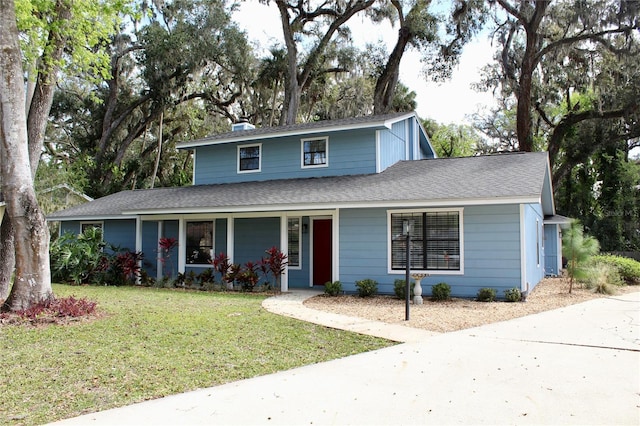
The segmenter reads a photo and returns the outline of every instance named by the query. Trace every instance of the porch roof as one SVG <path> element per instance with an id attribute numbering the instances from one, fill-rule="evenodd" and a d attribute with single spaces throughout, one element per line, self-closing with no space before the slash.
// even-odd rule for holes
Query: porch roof
<path id="1" fill-rule="evenodd" d="M 76 220 L 144 214 L 256 212 L 265 211 L 284 211 L 318 209 L 379 207 L 452 206 L 538 202 L 542 203 L 545 214 L 555 214 L 543 192 L 549 188 L 549 166 L 546 153 L 513 153 L 473 157 L 432 159 L 413 161 L 401 161 L 379 174 L 290 179 L 124 191 L 49 215 L 49 220 Z"/>

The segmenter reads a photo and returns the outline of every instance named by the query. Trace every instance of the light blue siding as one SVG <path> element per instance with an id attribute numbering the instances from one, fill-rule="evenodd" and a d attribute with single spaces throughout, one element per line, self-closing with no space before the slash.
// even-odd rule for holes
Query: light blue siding
<path id="1" fill-rule="evenodd" d="M 479 288 L 484 287 L 496 288 L 501 297 L 506 289 L 520 286 L 520 232 L 519 205 L 505 205 L 503 206 L 477 206 L 465 207 L 463 213 L 464 241 L 464 275 L 432 275 L 422 281 L 424 295 L 430 295 L 432 285 L 441 282 L 445 282 L 452 286 L 452 297 L 475 297 Z M 387 211 L 383 209 L 342 209 L 340 213 L 340 279 L 346 291 L 355 292 L 355 281 L 366 278 L 377 280 L 379 293 L 393 294 L 393 283 L 395 279 L 404 279 L 404 273 L 388 274 L 388 260 Z"/>
<path id="2" fill-rule="evenodd" d="M 387 248 L 387 216 L 386 209 L 341 209 L 339 219 L 340 250 L 339 267 L 339 274 L 343 289 L 348 292 L 356 292 L 355 281 L 368 278 L 378 281 L 378 292 L 383 293 L 393 293 L 393 280 L 397 277 L 388 275 Z"/>
<path id="3" fill-rule="evenodd" d="M 143 261 L 143 268 L 150 277 L 157 278 L 157 271 L 158 243 L 159 239 L 158 230 L 158 221 L 142 221 L 142 251 L 144 256 Z"/>
<path id="4" fill-rule="evenodd" d="M 543 234 L 543 221 L 542 206 L 539 204 L 529 204 L 524 206 L 524 246 L 525 266 L 526 270 L 525 275 L 525 283 L 528 283 L 528 290 L 531 291 L 544 276 L 544 258 L 545 260 L 544 248 L 542 244 Z"/>
<path id="5" fill-rule="evenodd" d="M 399 161 L 407 159 L 407 148 L 406 133 L 405 129 L 409 122 L 405 120 L 394 124 L 391 130 L 383 130 L 379 132 L 379 141 L 380 171 L 382 171 Z"/>
<path id="6" fill-rule="evenodd" d="M 136 223 L 135 219 L 120 219 L 116 220 L 103 220 L 103 240 L 123 250 L 135 251 L 136 231 Z M 61 223 L 61 234 L 67 233 L 78 234 L 80 233 L 81 225 L 81 221 L 65 221 Z"/>
<path id="7" fill-rule="evenodd" d="M 256 262 L 267 255 L 264 251 L 274 246 L 279 248 L 280 244 L 280 218 L 274 217 L 269 218 L 236 218 L 234 224 L 235 233 L 234 250 L 234 263 L 244 264 L 249 261 Z"/>
<path id="8" fill-rule="evenodd" d="M 227 219 L 221 218 L 215 219 L 215 227 L 214 234 L 215 232 L 214 251 L 215 254 L 223 253 L 227 253 Z"/>
<path id="9" fill-rule="evenodd" d="M 544 246 L 545 256 L 544 260 L 545 270 L 545 275 L 549 276 L 561 274 L 558 268 L 559 262 L 558 256 L 559 246 L 559 232 L 557 224 L 550 224 L 548 225 L 544 225 Z"/>
<path id="10" fill-rule="evenodd" d="M 301 140 L 307 136 L 286 137 L 275 139 L 266 139 L 262 141 L 262 159 L 260 172 L 242 173 L 237 173 L 237 146 L 245 143 L 234 143 L 200 147 L 196 148 L 194 184 L 229 183 L 247 181 L 282 179 L 306 177 L 318 177 L 338 175 L 375 173 L 376 169 L 375 152 L 375 130 L 357 130 L 331 133 L 328 138 L 328 167 L 302 168 L 301 162 L 302 150 Z M 313 137 L 323 137 L 327 135 L 320 134 Z"/>
<path id="11" fill-rule="evenodd" d="M 80 233 L 80 222 L 78 221 L 64 221 L 60 222 L 60 235 L 62 235 L 66 233 L 74 234 L 76 235 Z"/>

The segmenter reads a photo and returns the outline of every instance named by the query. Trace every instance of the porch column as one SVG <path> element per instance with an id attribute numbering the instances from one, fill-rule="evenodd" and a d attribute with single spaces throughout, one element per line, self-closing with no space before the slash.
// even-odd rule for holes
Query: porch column
<path id="1" fill-rule="evenodd" d="M 142 221 L 140 216 L 136 216 L 136 230 L 135 247 L 136 245 L 135 251 L 138 252 L 142 252 Z M 138 260 L 138 266 L 141 270 L 142 268 L 142 260 Z M 139 274 L 136 278 L 136 283 L 140 285 L 140 276 Z"/>
<path id="2" fill-rule="evenodd" d="M 160 245 L 160 240 L 163 236 L 164 232 L 164 220 L 159 220 L 157 224 L 157 234 L 158 238 L 157 245 L 156 271 L 156 278 L 159 282 L 163 277 L 162 249 Z"/>
<path id="3" fill-rule="evenodd" d="M 229 261 L 233 264 L 234 258 L 234 217 L 230 215 L 227 219 L 227 256 L 229 257 Z"/>
<path id="4" fill-rule="evenodd" d="M 181 217 L 178 222 L 179 222 L 179 230 L 178 234 L 179 238 L 178 251 L 178 273 L 184 273 L 186 269 L 186 230 L 185 219 Z"/>
<path id="5" fill-rule="evenodd" d="M 280 218 L 280 249 L 282 253 L 286 255 L 288 260 L 288 218 L 286 214 L 283 214 Z M 289 273 L 288 262 L 285 266 L 284 272 L 281 276 L 281 292 L 288 292 L 288 277 Z"/>

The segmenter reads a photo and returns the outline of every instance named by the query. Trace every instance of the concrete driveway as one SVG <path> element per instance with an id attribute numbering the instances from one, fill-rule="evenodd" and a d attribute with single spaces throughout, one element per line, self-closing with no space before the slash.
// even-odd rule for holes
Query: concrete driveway
<path id="1" fill-rule="evenodd" d="M 388 348 L 206 389 L 199 390 L 58 422 L 63 425 L 384 425 L 465 424 L 553 425 L 560 424 L 587 425 L 640 425 L 640 292 L 600 299 L 509 321 L 451 333 L 439 334 L 410 332 L 410 337 L 395 339 L 409 342 Z M 270 299 L 284 315 L 313 317 L 319 323 L 332 319 L 317 311 L 304 312 L 299 296 L 285 295 L 279 300 Z M 394 332 L 381 324 L 351 320 L 352 327 L 369 330 L 376 335 Z M 349 318 L 333 317 L 334 325 L 348 327 Z"/>

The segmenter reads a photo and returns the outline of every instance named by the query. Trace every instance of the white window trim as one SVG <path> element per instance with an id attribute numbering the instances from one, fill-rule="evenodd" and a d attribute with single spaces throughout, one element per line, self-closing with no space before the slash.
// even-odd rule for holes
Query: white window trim
<path id="1" fill-rule="evenodd" d="M 188 223 L 199 222 L 212 222 L 212 251 L 211 255 L 212 261 L 216 254 L 215 240 L 216 242 L 216 222 L 215 218 L 210 219 L 206 218 L 204 219 L 186 219 L 184 222 L 184 241 L 182 244 L 185 248 L 184 253 L 179 255 L 184 256 L 183 261 L 186 267 L 191 268 L 213 268 L 213 266 L 209 263 L 198 264 L 194 263 L 188 263 L 187 260 L 186 246 L 187 226 Z"/>
<path id="2" fill-rule="evenodd" d="M 252 173 L 256 173 L 261 172 L 261 167 L 263 152 L 262 147 L 262 143 L 256 143 L 252 144 L 237 145 L 237 174 Z M 259 147 L 258 168 L 253 170 L 240 170 L 240 152 L 242 148 L 257 147 L 255 146 Z"/>
<path id="3" fill-rule="evenodd" d="M 293 270 L 302 270 L 302 248 L 303 228 L 303 224 L 302 217 L 298 216 L 287 216 L 287 228 L 288 226 L 288 221 L 292 219 L 298 219 L 299 227 L 298 251 L 299 261 L 298 266 L 288 266 L 288 269 Z M 287 245 L 288 243 L 288 228 L 287 230 Z M 287 252 L 290 252 L 289 247 L 287 247 Z"/>
<path id="4" fill-rule="evenodd" d="M 308 138 L 301 139 L 301 168 L 304 169 L 325 168 L 329 166 L 329 138 L 326 136 L 322 137 L 318 137 Z M 326 161 L 324 164 L 314 165 L 304 165 L 304 155 L 305 154 L 304 147 L 304 143 L 308 141 L 315 141 L 318 140 L 325 140 L 325 153 Z"/>
<path id="5" fill-rule="evenodd" d="M 79 227 L 79 234 L 83 233 L 83 225 L 95 225 L 99 225 L 98 227 L 101 229 L 103 238 L 104 238 L 104 221 L 81 221 Z"/>
<path id="6" fill-rule="evenodd" d="M 431 275 L 464 275 L 464 214 L 463 216 L 464 208 L 432 208 L 430 209 L 407 209 L 387 210 L 387 260 L 388 274 L 394 274 L 398 275 L 405 274 L 405 270 L 396 270 L 392 268 L 391 220 L 391 215 L 401 213 L 419 213 L 442 212 L 458 212 L 459 216 L 459 233 L 460 255 L 460 270 L 433 270 L 411 269 L 412 272 L 419 272 Z"/>

